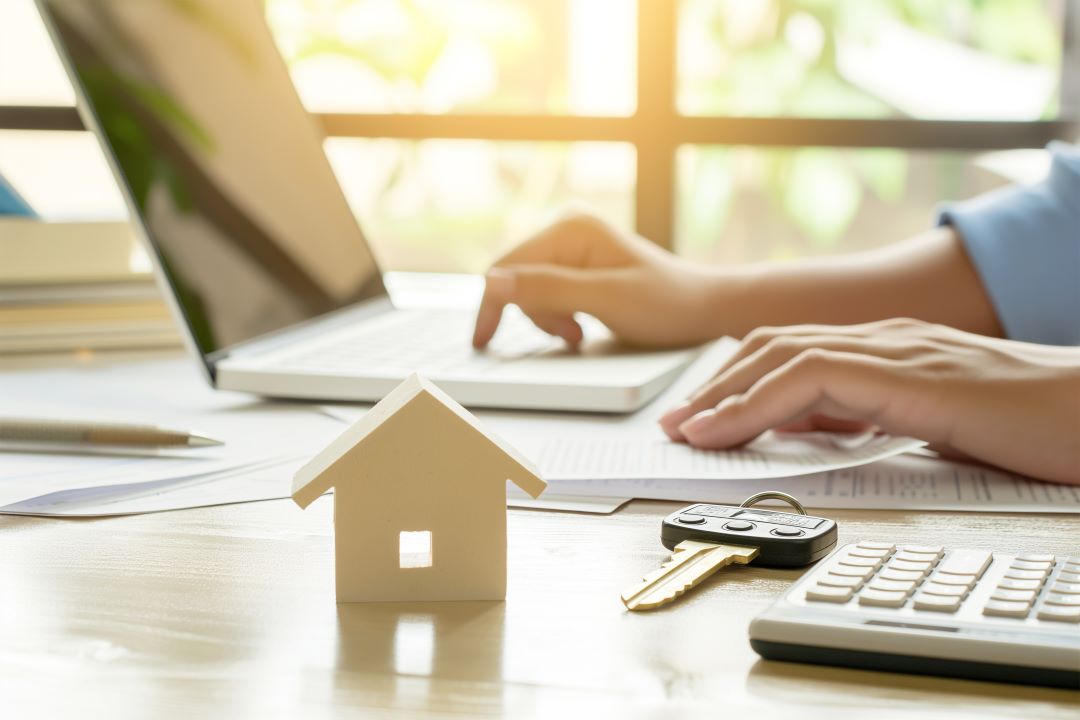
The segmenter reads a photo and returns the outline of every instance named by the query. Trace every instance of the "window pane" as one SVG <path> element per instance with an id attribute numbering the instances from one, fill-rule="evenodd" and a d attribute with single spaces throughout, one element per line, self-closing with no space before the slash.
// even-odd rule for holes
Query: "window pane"
<path id="1" fill-rule="evenodd" d="M 1062 2 L 1055 0 L 818 0 L 680 0 L 678 105 L 683 114 L 773 116 L 1028 120 L 1057 116 L 1062 45 Z"/>
<path id="2" fill-rule="evenodd" d="M 497 254 L 542 224 L 556 206 L 573 201 L 582 201 L 614 223 L 627 228 L 632 225 L 636 158 L 631 145 L 616 143 L 528 143 L 436 140 L 416 141 L 333 138 L 327 141 L 327 151 L 344 189 L 384 269 L 482 272 Z"/>
<path id="3" fill-rule="evenodd" d="M 267 0 L 267 15 L 305 104 L 314 111 L 395 113 L 513 113 L 599 115 L 630 115 L 635 109 L 636 0 Z"/>
<path id="4" fill-rule="evenodd" d="M 1045 152 L 1040 150 L 977 154 L 950 152 L 909 152 L 891 149 L 782 149 L 711 146 L 683 146 L 678 153 L 677 252 L 696 260 L 730 263 L 779 260 L 864 249 L 894 242 L 927 229 L 934 221 L 935 208 L 943 201 L 963 199 L 1003 185 L 1011 180 L 1032 181 L 1045 173 L 1049 163 Z"/>
<path id="5" fill-rule="evenodd" d="M 53 47 L 32 0 L 0 0 L 0 104 L 21 105 L 74 105 L 74 93 Z"/>

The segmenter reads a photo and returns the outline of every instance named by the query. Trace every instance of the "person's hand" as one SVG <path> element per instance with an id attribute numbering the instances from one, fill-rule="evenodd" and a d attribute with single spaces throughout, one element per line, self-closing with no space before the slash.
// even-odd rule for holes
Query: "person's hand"
<path id="1" fill-rule="evenodd" d="M 893 434 L 920 438 L 945 455 L 974 459 L 1037 478 L 1080 485 L 1080 349 L 1050 347 L 990 338 L 911 320 L 892 320 L 853 326 L 802 326 L 760 329 L 751 333 L 715 377 L 684 404 L 666 413 L 660 424 L 672 439 L 703 448 L 726 448 L 750 441 L 766 430 L 854 430 L 872 426 Z"/>
<path id="2" fill-rule="evenodd" d="M 582 341 L 582 331 L 573 314 L 584 311 L 600 320 L 624 343 L 649 347 L 670 347 L 696 344 L 717 337 L 705 313 L 716 310 L 709 292 L 718 285 L 717 275 L 694 267 L 639 236 L 622 233 L 601 220 L 582 214 L 569 215 L 540 231 L 498 260 L 487 274 L 485 290 L 476 322 L 473 343 L 477 349 L 485 347 L 496 333 L 505 305 L 516 304 L 540 329 L 564 339 L 572 348 Z"/>

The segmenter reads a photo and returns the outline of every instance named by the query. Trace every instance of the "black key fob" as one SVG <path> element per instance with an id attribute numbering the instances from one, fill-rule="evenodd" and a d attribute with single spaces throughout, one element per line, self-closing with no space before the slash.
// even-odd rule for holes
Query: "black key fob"
<path id="1" fill-rule="evenodd" d="M 808 565 L 826 556 L 836 546 L 838 533 L 836 522 L 822 517 L 747 507 L 705 504 L 695 504 L 671 514 L 663 521 L 661 540 L 666 548 L 673 550 L 677 544 L 685 540 L 695 540 L 724 544 L 757 547 L 760 552 L 753 564 L 777 567 L 799 567 Z"/>

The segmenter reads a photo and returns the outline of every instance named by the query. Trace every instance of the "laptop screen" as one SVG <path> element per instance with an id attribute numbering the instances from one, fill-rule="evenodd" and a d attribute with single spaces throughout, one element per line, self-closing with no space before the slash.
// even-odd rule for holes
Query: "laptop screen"
<path id="1" fill-rule="evenodd" d="M 380 273 L 324 154 L 321 128 L 303 108 L 263 18 L 261 0 L 42 0 L 38 1 L 81 88 L 102 135 L 195 340 L 204 355 L 385 292 Z"/>

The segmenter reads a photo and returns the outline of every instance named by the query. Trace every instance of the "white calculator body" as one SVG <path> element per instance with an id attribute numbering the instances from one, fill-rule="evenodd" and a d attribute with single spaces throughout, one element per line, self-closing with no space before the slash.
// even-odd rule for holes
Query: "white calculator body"
<path id="1" fill-rule="evenodd" d="M 887 542 L 860 542 L 841 547 L 823 560 L 750 624 L 751 645 L 763 658 L 1080 689 L 1080 557 L 1056 557 L 1047 553 L 1013 555 L 977 550 L 916 546 L 897 546 Z"/>

